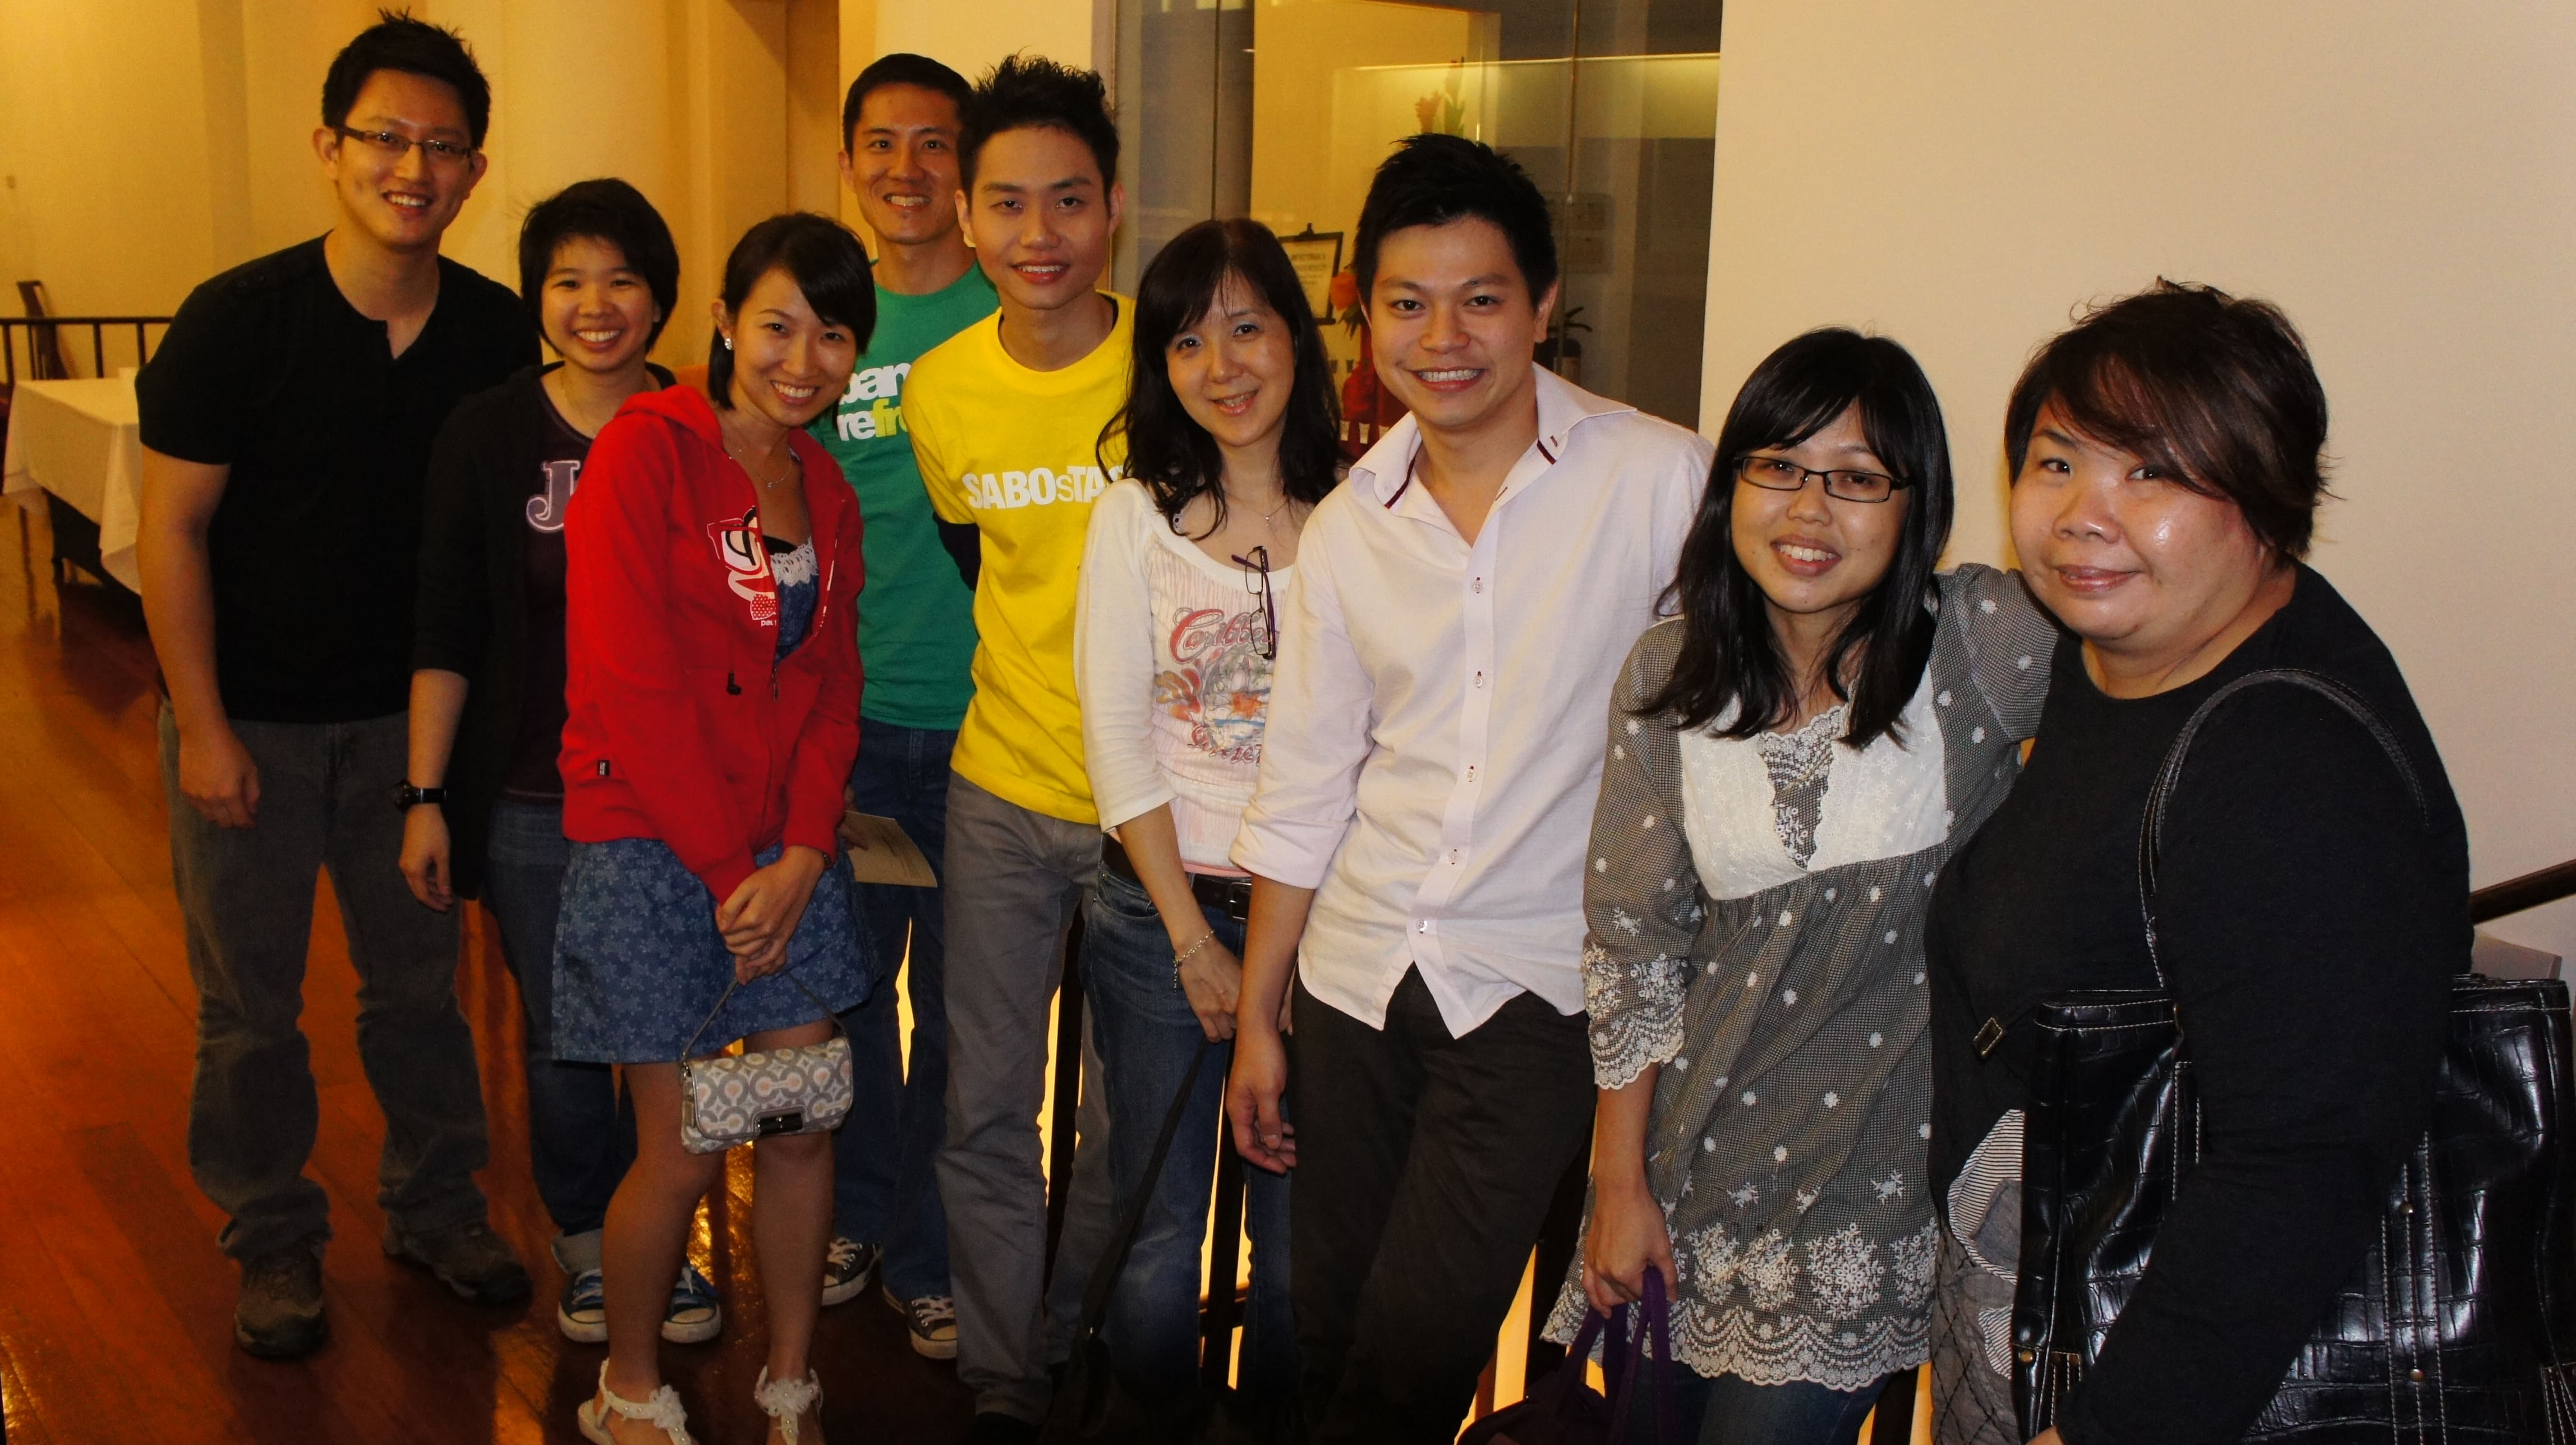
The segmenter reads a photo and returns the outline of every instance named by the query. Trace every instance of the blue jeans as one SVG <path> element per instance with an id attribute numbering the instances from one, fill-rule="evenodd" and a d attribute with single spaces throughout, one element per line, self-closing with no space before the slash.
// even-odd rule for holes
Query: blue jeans
<path id="1" fill-rule="evenodd" d="M 1658 1434 L 1653 1420 L 1651 1375 L 1638 1380 L 1625 1435 L 1629 1445 L 1657 1445 L 1664 1440 L 1702 1445 L 1856 1445 L 1859 1430 L 1886 1383 L 1885 1377 L 1853 1392 L 1834 1391 L 1817 1384 L 1798 1382 L 1772 1386 L 1756 1385 L 1733 1375 L 1703 1377 L 1685 1367 L 1674 1371 L 1676 1428 Z"/>
<path id="2" fill-rule="evenodd" d="M 853 1051 L 854 1106 L 851 1121 L 835 1134 L 834 1234 L 884 1246 L 883 1283 L 896 1297 L 908 1299 L 951 1294 L 947 1231 L 934 1165 L 944 1133 L 949 1031 L 944 1000 L 944 910 L 941 889 L 860 884 L 852 896 L 863 958 L 882 969 L 907 959 L 905 983 L 913 1015 L 909 1077 L 906 1072 L 895 989 L 878 987 L 861 1006 L 842 1015 Z M 865 721 L 849 787 L 856 810 L 894 819 L 937 870 L 944 858 L 949 759 L 957 733 Z"/>
<path id="3" fill-rule="evenodd" d="M 1115 1212 L 1121 1217 L 1136 1195 L 1168 1111 L 1206 1035 L 1176 983 L 1171 941 L 1149 896 L 1139 885 L 1104 868 L 1088 904 L 1081 970 L 1107 1086 Z M 1109 1308 L 1102 1334 L 1118 1371 L 1136 1388 L 1154 1394 L 1186 1395 L 1199 1379 L 1199 1314 L 1204 1278 L 1201 1247 L 1208 1225 L 1216 1150 L 1231 1147 L 1222 1109 L 1231 1044 L 1209 1050 Z M 1297 1390 L 1294 1322 L 1288 1289 L 1288 1178 L 1247 1165 L 1244 1209 L 1254 1252 L 1240 1357 L 1240 1388 L 1247 1397 L 1285 1407 Z M 1245 925 L 1210 910 L 1204 916 L 1223 946 L 1240 952 Z"/>
<path id="4" fill-rule="evenodd" d="M 498 924 L 504 962 L 517 980 L 526 1018 L 525 1049 L 532 1174 L 541 1200 L 560 1234 L 577 1239 L 600 1230 L 609 1201 L 636 1153 L 634 1116 L 608 1064 L 557 1061 L 552 1057 L 555 936 L 570 845 L 563 834 L 561 805 L 503 797 L 495 802 L 490 819 L 483 904 Z M 568 1258 L 559 1246 L 558 1257 L 570 1271 L 596 1266 L 596 1244 L 581 1240 Z"/>

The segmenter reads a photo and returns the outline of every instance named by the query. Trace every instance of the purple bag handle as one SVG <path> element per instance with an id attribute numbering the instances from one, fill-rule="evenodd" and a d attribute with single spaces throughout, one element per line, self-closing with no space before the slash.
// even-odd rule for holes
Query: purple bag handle
<path id="1" fill-rule="evenodd" d="M 1614 1440 L 1622 1437 L 1629 1416 L 1637 1373 L 1650 1368 L 1654 1378 L 1657 1441 L 1662 1445 L 1677 1445 L 1673 1432 L 1676 1423 L 1670 1339 L 1670 1311 L 1661 1271 L 1650 1266 L 1644 1272 L 1641 1309 L 1644 1340 L 1633 1337 L 1627 1327 L 1627 1306 L 1619 1306 L 1608 1320 L 1611 1334 L 1603 1350 L 1605 1383 L 1612 1393 L 1611 1420 Z M 1578 1345 L 1588 1350 L 1588 1340 L 1578 1337 Z M 1599 1315 L 1587 1319 L 1586 1331 Z M 1645 1353 L 1650 1342 L 1651 1357 Z"/>

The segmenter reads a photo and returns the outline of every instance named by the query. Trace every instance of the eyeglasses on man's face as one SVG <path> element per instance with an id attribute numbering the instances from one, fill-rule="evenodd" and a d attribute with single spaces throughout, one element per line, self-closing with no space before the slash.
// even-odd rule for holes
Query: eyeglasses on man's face
<path id="1" fill-rule="evenodd" d="M 1737 459 L 1735 476 L 1744 483 L 1771 490 L 1791 492 L 1802 490 L 1809 478 L 1821 478 L 1826 495 L 1856 503 L 1885 503 L 1899 489 L 1912 485 L 1909 481 L 1880 473 L 1856 470 L 1813 470 L 1783 457 L 1750 453 Z"/>
<path id="2" fill-rule="evenodd" d="M 432 138 L 413 138 L 389 131 L 356 129 L 343 125 L 332 129 L 345 140 L 354 141 L 388 163 L 399 164 L 411 149 L 418 147 L 430 164 L 446 168 L 463 167 L 475 154 L 473 146 Z"/>

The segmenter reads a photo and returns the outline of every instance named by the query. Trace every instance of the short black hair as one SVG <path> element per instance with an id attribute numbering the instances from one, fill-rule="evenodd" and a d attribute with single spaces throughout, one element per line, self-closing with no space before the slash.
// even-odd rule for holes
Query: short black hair
<path id="1" fill-rule="evenodd" d="M 1731 523 L 1738 463 L 1748 452 L 1797 446 L 1857 405 L 1869 448 L 1905 486 L 1884 503 L 1908 508 L 1889 570 L 1826 651 L 1823 670 L 1834 695 L 1852 704 L 1842 741 L 1856 750 L 1884 735 L 1904 745 L 1899 718 L 1920 684 L 1933 644 L 1934 620 L 1927 606 L 1954 512 L 1953 480 L 1945 428 L 1936 393 L 1914 358 L 1896 341 L 1825 327 L 1794 338 L 1767 356 L 1738 391 L 1720 431 L 1710 481 L 1681 555 L 1673 588 L 1686 633 L 1672 676 L 1640 714 L 1670 714 L 1681 728 L 1710 727 L 1735 708 L 1714 735 L 1748 739 L 1794 718 L 1800 690 L 1778 645 L 1765 595 L 1736 555 Z M 1842 673 L 1856 659 L 1856 675 L 1846 691 Z"/>
<path id="2" fill-rule="evenodd" d="M 1182 512 L 1196 495 L 1207 494 L 1213 506 L 1211 532 L 1225 519 L 1222 456 L 1214 438 L 1190 416 L 1170 382 L 1166 351 L 1173 338 L 1208 314 L 1229 278 L 1238 278 L 1281 319 L 1295 350 L 1291 389 L 1278 443 L 1277 466 L 1286 496 L 1311 506 L 1338 482 L 1339 426 L 1336 390 L 1322 333 L 1296 271 L 1273 231 L 1256 220 L 1237 218 L 1197 222 L 1167 243 L 1147 267 L 1137 289 L 1130 399 L 1102 432 L 1101 449 L 1123 429 L 1128 440 L 1126 472 L 1142 481 L 1168 523 L 1177 530 Z"/>
<path id="3" fill-rule="evenodd" d="M 620 178 L 597 178 L 577 182 L 533 205 L 524 219 L 519 242 L 520 293 L 523 304 L 543 335 L 541 291 L 559 247 L 568 240 L 587 237 L 618 248 L 627 266 L 643 278 L 661 315 L 653 324 L 647 345 L 656 340 L 676 309 L 680 261 L 673 238 L 663 218 L 638 189 Z"/>
<path id="4" fill-rule="evenodd" d="M 487 134 L 491 105 L 490 85 L 458 32 L 410 17 L 407 11 L 379 10 L 379 22 L 358 34 L 336 55 L 327 71 L 322 90 L 322 123 L 327 127 L 342 127 L 368 79 L 378 72 L 391 69 L 447 83 L 456 93 L 465 112 L 470 143 L 479 150 Z"/>
<path id="5" fill-rule="evenodd" d="M 866 250 L 854 233 L 835 219 L 803 211 L 775 215 L 752 226 L 732 249 L 725 266 L 721 299 L 727 314 L 737 314 L 752 288 L 772 269 L 784 269 L 798 285 L 806 301 L 820 319 L 850 328 L 860 354 L 866 351 L 876 320 L 876 291 Z M 733 356 L 720 328 L 710 338 L 707 392 L 718 409 L 729 409 Z"/>
<path id="6" fill-rule="evenodd" d="M 1117 180 L 1120 139 L 1104 81 L 1096 72 L 1021 53 L 1004 59 L 978 82 L 964 118 L 959 147 L 962 184 L 971 194 L 981 149 L 995 136 L 1014 130 L 1044 128 L 1060 130 L 1085 143 L 1096 161 L 1104 190 Z"/>
<path id="7" fill-rule="evenodd" d="M 2326 397 L 2304 341 L 2283 312 L 2269 302 L 2238 298 L 2216 288 L 2160 279 L 2153 288 L 2093 309 L 2071 329 L 2048 342 L 2029 363 L 2007 405 L 2006 444 L 2012 477 L 2019 478 L 2040 411 L 2052 401 L 2083 434 L 2167 469 L 2189 489 L 2236 504 L 2256 537 L 2282 559 L 2305 556 L 2326 486 L 2323 451 L 2329 425 Z"/>
<path id="8" fill-rule="evenodd" d="M 1353 266 L 1364 307 L 1373 291 L 1380 248 L 1389 233 L 1414 226 L 1436 226 L 1471 217 L 1489 222 L 1505 235 L 1534 304 L 1555 285 L 1560 270 L 1546 201 L 1521 165 L 1482 142 L 1427 132 L 1402 139 L 1374 175 L 1358 221 Z"/>
<path id="9" fill-rule="evenodd" d="M 841 117 L 845 151 L 856 149 L 854 136 L 866 98 L 877 89 L 897 85 L 910 85 L 945 96 L 953 102 L 962 129 L 973 105 L 974 90 L 956 70 L 927 56 L 897 51 L 879 57 L 863 69 L 848 87 Z"/>

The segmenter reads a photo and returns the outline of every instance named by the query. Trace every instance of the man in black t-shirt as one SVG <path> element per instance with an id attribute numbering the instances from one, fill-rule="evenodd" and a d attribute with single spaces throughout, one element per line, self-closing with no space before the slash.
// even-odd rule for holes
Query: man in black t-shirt
<path id="1" fill-rule="evenodd" d="M 463 1297 L 496 1304 L 528 1293 L 526 1271 L 486 1224 L 486 1202 L 471 1176 L 489 1152 L 472 1037 L 455 999 L 456 923 L 413 900 L 399 873 L 415 563 L 429 444 L 453 403 L 538 357 L 525 313 L 506 289 L 438 255 L 439 240 L 484 172 L 489 85 L 455 34 L 412 19 L 389 19 L 360 34 L 331 65 L 314 145 L 341 212 L 329 234 L 217 275 L 189 296 L 137 384 L 145 456 L 139 553 L 145 608 L 168 694 L 159 722 L 176 886 L 200 1006 L 189 1154 L 196 1183 L 229 1217 L 219 1241 L 244 1269 L 235 1338 L 255 1356 L 301 1356 L 323 1341 L 320 1254 L 329 1234 L 325 1191 L 302 1173 L 318 1127 L 317 1095 L 297 1021 L 317 870 L 328 867 L 360 984 L 359 1053 L 388 1125 L 378 1182 L 387 1251 L 425 1266 Z"/>

